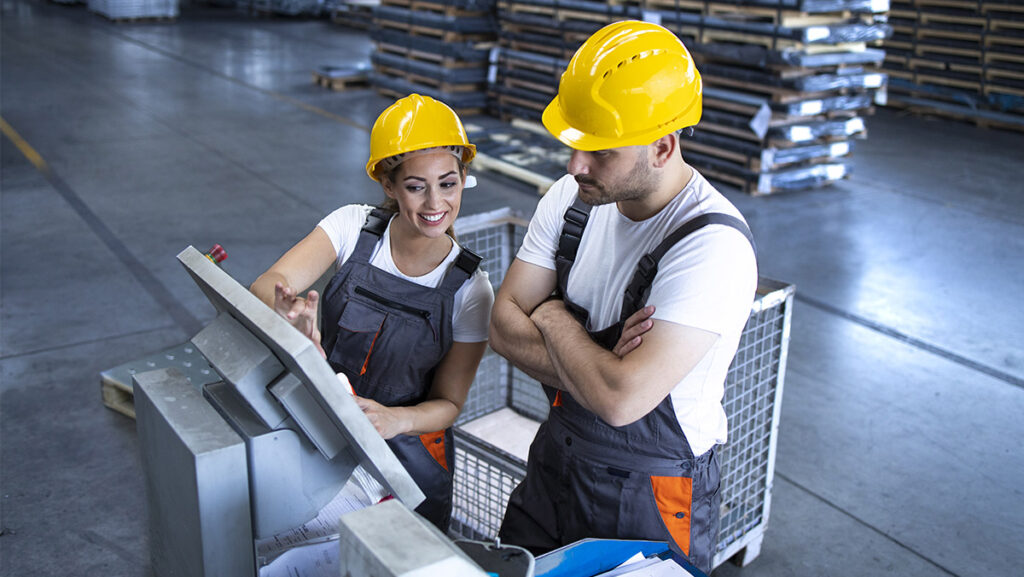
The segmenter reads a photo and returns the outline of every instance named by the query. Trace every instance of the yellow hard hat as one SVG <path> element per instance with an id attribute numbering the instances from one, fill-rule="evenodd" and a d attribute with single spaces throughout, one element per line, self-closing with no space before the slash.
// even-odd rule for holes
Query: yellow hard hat
<path id="1" fill-rule="evenodd" d="M 372 179 L 379 181 L 384 167 L 379 165 L 384 160 L 418 150 L 439 147 L 447 148 L 461 154 L 463 163 L 471 162 L 477 149 L 469 142 L 464 128 L 457 114 L 445 104 L 428 96 L 412 94 L 397 101 L 382 112 L 372 127 L 370 141 L 370 156 L 365 170 Z"/>
<path id="2" fill-rule="evenodd" d="M 561 78 L 557 96 L 546 108 L 542 117 L 543 124 L 560 141 L 575 149 L 589 151 L 636 145 L 646 145 L 669 133 L 697 124 L 702 112 L 702 81 L 689 53 L 677 36 L 661 26 L 641 21 L 622 21 L 605 26 L 586 40 L 573 56 Z"/>

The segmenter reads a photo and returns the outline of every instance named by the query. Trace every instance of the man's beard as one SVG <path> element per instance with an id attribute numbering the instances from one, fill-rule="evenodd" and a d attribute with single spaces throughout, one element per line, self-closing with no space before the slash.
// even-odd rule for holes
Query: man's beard
<path id="1" fill-rule="evenodd" d="M 641 199 L 649 195 L 654 188 L 654 174 L 647 161 L 647 152 L 645 148 L 643 153 L 638 155 L 635 163 L 628 174 L 610 184 L 604 184 L 586 175 L 579 175 L 575 176 L 576 183 L 592 187 L 585 192 L 580 189 L 580 199 L 587 204 L 594 206 Z"/>

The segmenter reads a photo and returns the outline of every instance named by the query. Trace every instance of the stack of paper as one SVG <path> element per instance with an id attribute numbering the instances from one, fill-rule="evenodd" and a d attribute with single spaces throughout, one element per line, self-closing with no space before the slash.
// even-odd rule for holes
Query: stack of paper
<path id="1" fill-rule="evenodd" d="M 621 577 L 625 576 L 642 577 L 693 577 L 691 573 L 670 559 L 662 559 L 656 556 L 647 558 L 638 553 L 614 569 L 600 574 L 593 577 Z"/>

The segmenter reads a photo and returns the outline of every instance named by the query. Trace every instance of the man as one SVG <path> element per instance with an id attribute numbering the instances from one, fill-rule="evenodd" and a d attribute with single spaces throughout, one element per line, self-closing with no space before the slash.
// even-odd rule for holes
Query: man
<path id="1" fill-rule="evenodd" d="M 725 377 L 749 313 L 757 283 L 756 261 L 748 229 L 738 211 L 680 156 L 680 133 L 697 123 L 701 114 L 701 81 L 687 50 L 673 33 L 655 24 L 632 21 L 613 23 L 595 33 L 578 49 L 561 79 L 558 94 L 543 113 L 546 129 L 573 149 L 566 176 L 555 183 L 538 205 L 524 242 L 497 295 L 491 322 L 492 348 L 543 383 L 553 407 L 530 448 L 527 476 L 512 495 L 500 533 L 502 540 L 540 553 L 588 537 L 663 540 L 701 569 L 710 571 L 716 543 L 719 515 L 719 474 L 712 447 L 726 440 L 726 418 L 721 402 Z"/>

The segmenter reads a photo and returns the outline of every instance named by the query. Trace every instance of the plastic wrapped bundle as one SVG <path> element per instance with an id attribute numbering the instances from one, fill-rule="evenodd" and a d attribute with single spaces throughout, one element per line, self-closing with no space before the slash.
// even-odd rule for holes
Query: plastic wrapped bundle
<path id="1" fill-rule="evenodd" d="M 153 19 L 176 18 L 179 14 L 179 0 L 88 0 L 88 7 L 90 11 L 95 12 L 113 20 Z"/>

